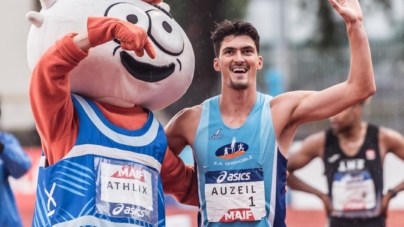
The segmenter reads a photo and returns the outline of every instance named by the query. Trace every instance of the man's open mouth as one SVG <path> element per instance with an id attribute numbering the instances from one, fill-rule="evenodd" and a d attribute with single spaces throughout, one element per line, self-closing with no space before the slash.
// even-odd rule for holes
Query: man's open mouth
<path id="1" fill-rule="evenodd" d="M 142 81 L 149 82 L 157 82 L 163 80 L 168 77 L 173 73 L 175 69 L 175 64 L 173 63 L 168 64 L 170 65 L 164 66 L 155 66 L 147 63 L 143 63 L 138 61 L 135 59 L 125 51 L 121 51 L 120 53 L 121 61 L 124 66 L 129 73 L 135 78 Z"/>

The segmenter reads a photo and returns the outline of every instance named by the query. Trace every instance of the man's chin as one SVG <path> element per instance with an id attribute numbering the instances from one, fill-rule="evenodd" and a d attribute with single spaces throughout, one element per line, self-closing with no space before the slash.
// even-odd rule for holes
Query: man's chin
<path id="1" fill-rule="evenodd" d="M 236 85 L 232 84 L 231 87 L 232 89 L 237 90 L 246 90 L 248 87 L 248 85 L 243 85 L 245 84 L 241 85 Z"/>
<path id="2" fill-rule="evenodd" d="M 244 90 L 248 88 L 249 86 L 248 82 L 244 83 L 239 83 L 231 82 L 230 85 L 231 88 L 235 90 Z"/>

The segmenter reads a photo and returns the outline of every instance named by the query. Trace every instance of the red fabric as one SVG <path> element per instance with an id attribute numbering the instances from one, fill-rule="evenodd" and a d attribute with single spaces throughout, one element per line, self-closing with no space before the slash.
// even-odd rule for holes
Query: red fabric
<path id="1" fill-rule="evenodd" d="M 148 36 L 145 30 L 142 28 L 129 22 L 120 20 L 115 18 L 101 17 L 89 17 L 87 23 L 88 36 L 90 44 L 93 47 L 97 46 L 117 38 L 120 42 L 122 49 L 127 50 L 134 50 L 138 56 L 143 56 L 143 47 L 148 54 L 151 58 L 155 58 L 156 55 L 152 45 L 148 39 Z"/>
<path id="2" fill-rule="evenodd" d="M 31 106 L 36 123 L 38 131 L 41 137 L 42 148 L 47 158 L 49 165 L 51 165 L 62 159 L 72 148 L 76 140 L 78 132 L 78 121 L 71 98 L 69 78 L 69 74 L 88 54 L 77 47 L 72 38 L 76 34 L 68 34 L 47 50 L 38 62 L 33 72 L 30 87 L 30 98 Z M 143 126 L 147 119 L 147 114 L 141 107 L 137 106 L 130 108 L 120 108 L 112 105 L 96 103 L 108 120 L 117 126 L 128 129 L 137 129 Z"/>
<path id="3" fill-rule="evenodd" d="M 88 54 L 77 47 L 72 38 L 76 34 L 68 34 L 48 49 L 38 62 L 33 72 L 30 87 L 30 100 L 33 113 L 37 126 L 38 131 L 41 137 L 42 147 L 50 166 L 62 159 L 71 149 L 76 141 L 79 127 L 78 119 L 73 107 L 70 90 L 69 74 Z M 190 205 L 198 205 L 197 183 L 195 174 L 192 166 L 185 166 L 182 160 L 170 151 L 168 151 L 165 157 L 161 172 L 163 182 L 163 186 L 166 193 L 172 193 L 177 200 Z M 147 114 L 141 107 L 137 106 L 130 108 L 120 108 L 112 105 L 96 103 L 101 111 L 110 122 L 120 127 L 133 130 L 142 127 L 145 123 L 147 119 Z M 97 20 L 97 24 L 103 21 Z"/>
<path id="4" fill-rule="evenodd" d="M 175 199 L 181 203 L 189 205 L 198 206 L 199 204 L 198 196 L 197 179 L 195 173 L 194 166 L 185 165 L 183 161 L 179 156 L 174 154 L 171 150 L 167 149 L 167 151 L 163 163 L 161 171 L 161 176 L 163 185 L 164 193 L 167 194 L 171 194 Z"/>

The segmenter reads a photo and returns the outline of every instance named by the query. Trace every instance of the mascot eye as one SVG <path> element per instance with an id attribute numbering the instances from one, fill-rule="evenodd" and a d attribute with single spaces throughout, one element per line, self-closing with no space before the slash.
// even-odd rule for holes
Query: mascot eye
<path id="1" fill-rule="evenodd" d="M 160 11 L 156 10 L 147 11 L 149 16 L 151 20 L 151 24 L 149 32 L 149 35 L 155 43 L 161 50 L 168 54 L 176 56 L 182 53 L 184 46 L 183 34 L 182 33 L 175 21 L 164 13 Z"/>
<path id="2" fill-rule="evenodd" d="M 162 25 L 165 30 L 169 33 L 173 32 L 172 31 L 172 27 L 167 23 L 169 22 L 164 21 Z"/>
<path id="3" fill-rule="evenodd" d="M 137 24 L 138 22 L 138 17 L 136 15 L 132 14 L 131 14 L 126 17 L 127 21 L 133 24 Z"/>
<path id="4" fill-rule="evenodd" d="M 118 3 L 116 4 L 111 6 L 106 13 L 105 16 L 117 18 L 123 20 L 125 20 L 131 23 L 141 27 L 147 31 L 149 28 L 149 19 L 146 13 L 141 9 L 129 3 Z"/>

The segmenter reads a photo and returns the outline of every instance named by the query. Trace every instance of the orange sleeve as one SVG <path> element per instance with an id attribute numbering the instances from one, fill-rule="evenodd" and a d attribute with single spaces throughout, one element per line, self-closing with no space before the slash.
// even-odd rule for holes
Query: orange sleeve
<path id="1" fill-rule="evenodd" d="M 75 68 L 88 54 L 77 47 L 72 38 L 75 34 L 68 34 L 49 48 L 39 60 L 32 74 L 29 93 L 31 106 L 38 132 L 41 138 L 42 148 L 47 158 L 49 165 L 51 165 L 62 159 L 73 146 L 76 140 L 78 129 L 78 123 L 71 98 L 69 76 L 69 72 Z"/>
<path id="2" fill-rule="evenodd" d="M 196 175 L 194 167 L 189 165 L 185 165 L 181 158 L 173 153 L 170 149 L 167 149 L 163 163 L 161 171 L 161 176 L 163 184 L 164 194 L 171 194 L 175 199 L 181 203 L 195 206 L 199 206 L 198 194 L 197 181 Z"/>

